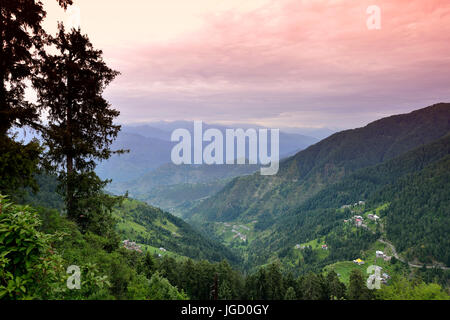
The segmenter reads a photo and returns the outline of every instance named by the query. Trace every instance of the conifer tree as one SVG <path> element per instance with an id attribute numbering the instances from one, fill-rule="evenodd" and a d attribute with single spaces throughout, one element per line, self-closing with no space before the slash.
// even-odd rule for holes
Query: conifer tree
<path id="1" fill-rule="evenodd" d="M 366 283 L 364 280 L 363 275 L 360 270 L 355 270 L 351 271 L 347 295 L 349 300 L 369 300 L 373 298 L 372 291 L 367 288 Z"/>
<path id="2" fill-rule="evenodd" d="M 102 51 L 94 49 L 87 36 L 82 34 L 80 29 L 66 32 L 63 25 L 59 23 L 57 36 L 48 38 L 48 44 L 56 49 L 57 54 L 48 54 L 46 50 L 41 51 L 42 60 L 39 71 L 39 76 L 35 78 L 33 84 L 37 91 L 40 106 L 48 111 L 48 127 L 43 134 L 48 151 L 48 158 L 58 171 L 65 200 L 68 217 L 82 225 L 86 226 L 86 221 L 91 213 L 85 200 L 100 195 L 107 181 L 101 181 L 93 171 L 98 161 L 107 159 L 114 153 L 120 153 L 124 150 L 112 151 L 110 146 L 120 130 L 120 126 L 113 124 L 114 119 L 119 116 L 119 111 L 115 110 L 103 97 L 104 90 L 119 73 L 109 68 L 103 60 Z"/>
<path id="3" fill-rule="evenodd" d="M 38 166 L 41 150 L 38 141 L 33 141 L 27 144 L 16 141 L 10 130 L 14 128 L 21 128 L 27 126 L 37 128 L 39 120 L 39 107 L 25 100 L 25 90 L 27 86 L 27 80 L 31 79 L 37 61 L 35 51 L 42 46 L 45 33 L 41 25 L 46 14 L 41 1 L 31 0 L 1 0 L 0 5 L 0 192 L 11 193 L 20 187 L 31 186 L 37 188 L 33 175 Z M 70 0 L 58 0 L 59 4 L 65 8 L 73 2 Z"/>

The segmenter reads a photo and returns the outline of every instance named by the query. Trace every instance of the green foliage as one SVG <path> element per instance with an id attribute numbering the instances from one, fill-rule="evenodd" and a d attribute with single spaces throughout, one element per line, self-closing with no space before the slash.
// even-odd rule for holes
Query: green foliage
<path id="1" fill-rule="evenodd" d="M 205 260 L 195 261 L 188 259 L 181 261 L 177 261 L 174 259 L 166 256 L 159 260 L 157 269 L 161 275 L 168 279 L 171 284 L 184 291 L 191 299 L 198 300 L 208 300 L 212 299 L 212 289 L 215 283 L 215 277 L 217 276 L 219 287 L 219 298 L 240 299 L 243 297 L 244 283 L 243 276 L 237 271 L 232 269 L 228 262 L 224 261 L 217 263 L 211 263 Z"/>
<path id="2" fill-rule="evenodd" d="M 0 135 L 0 192 L 7 194 L 16 193 L 20 187 L 31 187 L 35 192 L 37 189 L 37 185 L 34 179 L 34 174 L 38 169 L 40 155 L 43 150 L 38 142 L 35 140 L 25 145 L 19 142 L 14 141 L 14 139 L 9 137 Z"/>
<path id="3" fill-rule="evenodd" d="M 346 294 L 346 286 L 339 279 L 337 274 L 333 271 L 332 271 L 328 273 L 326 277 L 326 281 L 328 289 L 328 297 L 330 297 L 330 299 L 335 299 L 339 300 L 345 298 Z"/>
<path id="4" fill-rule="evenodd" d="M 238 261 L 234 254 L 229 250 L 223 246 L 209 239 L 195 230 L 188 224 L 182 220 L 157 208 L 148 205 L 139 201 L 127 199 L 120 206 L 116 206 L 113 213 L 118 221 L 118 227 L 119 233 L 123 239 L 127 239 L 158 248 L 162 247 L 169 251 L 177 253 L 183 256 L 199 259 L 207 259 L 211 261 L 220 261 L 225 258 L 234 263 Z"/>
<path id="5" fill-rule="evenodd" d="M 392 279 L 389 286 L 383 286 L 380 290 L 376 290 L 376 295 L 377 299 L 384 300 L 450 300 L 450 295 L 442 289 L 440 285 L 433 283 L 427 284 L 423 282 L 419 281 L 409 281 L 401 276 L 396 278 Z"/>
<path id="6" fill-rule="evenodd" d="M 113 197 L 105 194 L 103 190 L 107 182 L 103 181 L 93 172 L 72 174 L 68 176 L 62 174 L 60 178 L 63 181 L 62 186 L 66 186 L 70 185 L 73 192 L 71 199 L 71 211 L 67 212 L 69 217 L 75 221 L 80 227 L 83 232 L 89 231 L 99 235 L 110 236 L 114 236 L 114 228 L 115 222 L 111 213 L 114 207 L 118 205 L 123 201 L 124 197 Z M 65 189 L 59 191 L 64 195 Z"/>
<path id="7" fill-rule="evenodd" d="M 296 295 L 295 291 L 293 287 L 289 287 L 286 292 L 285 297 L 284 295 L 284 300 L 296 300 Z"/>
<path id="8" fill-rule="evenodd" d="M 347 295 L 348 299 L 353 300 L 369 300 L 373 299 L 373 294 L 371 290 L 367 288 L 363 275 L 360 270 L 353 270 L 350 275 L 350 280 L 348 288 Z"/>
<path id="9" fill-rule="evenodd" d="M 158 273 L 154 273 L 149 282 L 149 299 L 154 300 L 187 300 L 188 297 L 184 293 L 183 291 L 179 292 L 176 288 L 171 285 L 168 280 L 162 277 Z"/>
<path id="10" fill-rule="evenodd" d="M 407 260 L 419 259 L 420 262 L 431 264 L 438 261 L 450 266 L 450 237 L 450 217 L 447 212 L 450 205 L 449 191 L 450 187 L 450 156 L 447 156 L 437 163 L 427 167 L 415 174 L 411 174 L 382 190 L 379 195 L 373 197 L 380 200 L 391 198 L 392 193 L 396 195 L 387 211 L 386 224 L 386 231 L 388 238 L 392 240 L 399 252 L 405 252 Z"/>
<path id="11" fill-rule="evenodd" d="M 50 235 L 39 231 L 41 222 L 36 213 L 30 207 L 13 205 L 0 195 L 0 297 L 11 299 L 32 299 L 39 298 L 43 299 L 55 297 L 57 291 L 61 290 L 64 279 L 64 271 L 62 259 L 51 244 L 62 237 L 62 233 Z"/>

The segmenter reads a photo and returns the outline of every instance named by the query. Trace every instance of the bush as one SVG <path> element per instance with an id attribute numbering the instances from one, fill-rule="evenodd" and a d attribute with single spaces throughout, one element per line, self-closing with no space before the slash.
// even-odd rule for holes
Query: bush
<path id="1" fill-rule="evenodd" d="M 37 298 L 48 299 L 57 295 L 64 287 L 66 277 L 62 258 L 52 246 L 52 242 L 63 237 L 62 233 L 48 234 L 39 231 L 41 222 L 37 214 L 30 207 L 14 205 L 7 200 L 5 196 L 0 195 L 0 298 L 9 299 L 33 299 Z"/>

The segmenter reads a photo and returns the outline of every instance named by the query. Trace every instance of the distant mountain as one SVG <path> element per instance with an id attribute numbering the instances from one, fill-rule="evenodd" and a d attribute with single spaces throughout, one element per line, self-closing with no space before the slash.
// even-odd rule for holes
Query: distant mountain
<path id="1" fill-rule="evenodd" d="M 133 186 L 135 180 L 152 171 L 166 164 L 171 163 L 171 149 L 178 143 L 170 141 L 172 130 L 179 128 L 184 128 L 190 131 L 193 137 L 193 122 L 177 121 L 179 122 L 163 123 L 159 129 L 148 125 L 123 126 L 116 141 L 112 144 L 112 149 L 129 149 L 130 153 L 122 155 L 113 155 L 109 160 L 99 163 L 96 171 L 99 176 L 104 179 L 113 179 L 113 184 L 109 190 L 113 192 L 126 188 L 135 193 Z M 288 134 L 280 132 L 280 157 L 286 157 L 291 155 L 318 141 L 317 139 L 306 136 L 295 134 Z M 224 133 L 228 127 L 204 124 L 204 130 L 214 127 L 220 130 Z M 183 171 L 175 170 L 174 175 L 178 177 L 187 170 L 181 170 Z M 251 166 L 244 170 L 244 174 L 255 171 Z M 205 169 L 205 174 L 217 172 L 217 169 L 211 170 Z M 160 180 L 157 182 L 150 182 L 150 184 L 162 185 Z M 176 183 L 168 182 L 164 185 L 171 185 Z M 181 178 L 180 183 L 185 183 L 186 181 Z M 144 188 L 150 190 L 149 185 Z M 198 172 L 198 167 L 194 170 Z M 171 170 L 176 168 L 170 167 Z M 121 185 L 129 185 L 124 187 Z"/>
<path id="2" fill-rule="evenodd" d="M 298 127 L 300 128 L 292 127 L 287 127 L 283 128 L 283 127 L 279 129 L 287 133 L 294 134 L 298 134 L 313 137 L 319 140 L 322 140 L 341 130 L 337 130 L 328 128 L 304 128 Z"/>
<path id="3" fill-rule="evenodd" d="M 121 131 L 121 132 L 129 134 L 133 134 L 143 136 L 147 138 L 153 138 L 165 141 L 170 141 L 171 135 L 171 131 L 167 131 L 162 129 L 156 128 L 148 124 L 143 124 L 141 125 L 123 125 Z"/>
<path id="4" fill-rule="evenodd" d="M 317 140 L 321 140 L 333 134 L 339 130 L 324 127 L 320 128 L 298 127 L 279 127 L 280 131 L 285 133 L 301 135 L 314 138 Z M 142 128 L 140 127 L 147 126 L 159 130 L 170 132 L 178 128 L 188 128 L 192 126 L 192 122 L 188 121 L 176 121 L 172 122 L 161 121 L 157 122 L 152 122 L 145 125 L 140 124 L 128 125 L 126 127 L 127 130 L 133 127 Z M 227 125 L 207 124 L 207 127 L 223 128 L 241 128 L 246 129 L 251 128 L 260 129 L 265 127 L 253 124 L 231 124 Z M 153 137 L 157 137 L 152 135 L 151 135 Z"/>
<path id="5" fill-rule="evenodd" d="M 170 142 L 171 134 L 175 129 L 183 128 L 188 130 L 193 137 L 193 122 L 189 121 L 175 121 L 173 122 L 156 122 L 147 124 L 135 125 L 124 125 L 122 128 L 122 132 L 140 135 L 149 138 L 154 138 Z M 289 156 L 319 141 L 319 139 L 313 136 L 306 135 L 295 132 L 286 132 L 282 130 L 280 132 L 280 154 L 281 158 Z M 208 129 L 213 128 L 220 130 L 225 135 L 225 129 L 236 129 L 241 128 L 245 130 L 250 128 L 259 129 L 264 127 L 249 124 L 245 125 L 238 124 L 226 126 L 222 125 L 204 123 L 203 125 L 204 131 Z M 321 132 L 319 135 L 328 135 L 333 131 L 328 131 L 328 129 L 304 129 L 315 134 Z M 294 130 L 302 130 L 300 129 L 291 129 Z"/>
<path id="6" fill-rule="evenodd" d="M 172 147 L 172 142 L 162 140 L 155 138 L 151 138 L 132 133 L 122 132 L 117 137 L 112 146 L 112 150 L 125 149 L 131 150 L 128 154 L 118 155 L 114 155 L 109 159 L 98 164 L 96 171 L 99 176 L 104 179 L 112 179 L 116 182 L 120 182 L 133 180 L 154 169 L 170 161 L 170 154 Z"/>
<path id="7" fill-rule="evenodd" d="M 417 147 L 429 143 L 446 135 L 450 129 L 450 104 L 442 103 L 407 114 L 393 116 L 376 121 L 362 128 L 339 132 L 326 139 L 287 159 L 280 164 L 280 170 L 276 176 L 261 176 L 256 174 L 235 179 L 224 187 L 219 193 L 203 201 L 185 217 L 190 218 L 197 218 L 202 221 L 227 221 L 239 218 L 253 219 L 259 216 L 272 217 L 280 215 L 288 210 L 298 206 L 331 184 L 339 182 L 346 176 L 361 168 L 372 166 L 391 159 Z"/>

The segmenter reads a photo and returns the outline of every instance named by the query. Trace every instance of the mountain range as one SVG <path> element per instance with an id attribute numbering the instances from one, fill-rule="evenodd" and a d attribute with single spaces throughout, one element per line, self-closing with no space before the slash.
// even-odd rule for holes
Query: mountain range
<path id="1" fill-rule="evenodd" d="M 380 237 L 390 239 L 404 257 L 418 263 L 449 265 L 449 218 L 448 214 L 450 191 L 448 183 L 450 170 L 449 162 L 450 104 L 440 103 L 411 113 L 393 116 L 378 120 L 362 128 L 339 132 L 284 160 L 280 165 L 279 173 L 274 176 L 262 176 L 257 173 L 233 179 L 214 195 L 203 200 L 185 214 L 184 218 L 206 231 L 219 237 L 224 234 L 223 225 L 242 225 L 251 229 L 245 242 L 232 245 L 246 258 L 249 267 L 263 264 L 272 259 L 288 256 L 296 244 L 327 237 L 330 242 L 335 243 L 335 249 L 324 263 L 331 263 L 355 255 Z M 352 212 L 341 207 L 360 202 L 365 204 L 359 209 L 366 214 L 372 210 L 380 213 L 382 219 L 376 232 L 366 234 L 367 239 L 363 241 L 364 237 L 354 238 L 345 245 L 354 247 L 345 249 L 343 240 L 350 235 L 340 235 L 342 221 L 351 217 Z M 354 242 L 359 240 L 360 248 Z"/>
<path id="2" fill-rule="evenodd" d="M 98 164 L 96 171 L 99 176 L 104 179 L 112 179 L 114 183 L 129 182 L 133 185 L 133 181 L 165 164 L 172 163 L 171 156 L 171 150 L 179 142 L 171 142 L 171 134 L 173 130 L 181 128 L 186 129 L 193 135 L 193 122 L 183 121 L 176 122 L 166 122 L 161 125 L 161 123 L 137 125 L 123 125 L 121 131 L 112 146 L 112 150 L 127 149 L 130 153 L 119 155 L 114 155 L 108 160 Z M 280 148 L 279 153 L 282 158 L 289 156 L 317 142 L 319 139 L 299 134 L 280 132 Z M 232 128 L 235 129 L 242 127 L 234 127 L 215 125 L 203 123 L 204 130 L 211 128 L 219 129 L 224 135 L 226 129 Z M 161 126 L 161 129 L 152 125 Z M 248 154 L 248 148 L 245 153 Z"/>

